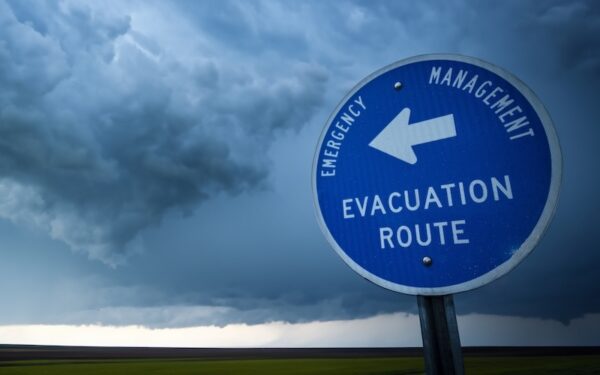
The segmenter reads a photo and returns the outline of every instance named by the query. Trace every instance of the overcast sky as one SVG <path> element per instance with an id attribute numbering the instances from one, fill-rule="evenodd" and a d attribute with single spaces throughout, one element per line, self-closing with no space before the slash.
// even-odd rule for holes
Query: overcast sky
<path id="1" fill-rule="evenodd" d="M 401 59 L 424 53 L 458 53 L 481 58 L 512 72 L 536 92 L 552 116 L 562 148 L 564 167 L 561 195 L 555 218 L 541 243 L 520 266 L 494 283 L 454 297 L 463 332 L 468 336 L 482 327 L 495 327 L 486 338 L 473 339 L 472 343 L 520 344 L 553 326 L 558 337 L 534 343 L 600 344 L 584 327 L 600 323 L 600 286 L 600 195 L 600 146 L 600 3 L 593 1 L 304 1 L 57 2 L 0 1 L 0 239 L 0 343 L 19 340 L 8 328 L 35 325 L 71 327 L 82 325 L 175 329 L 197 327 L 271 327 L 274 323 L 299 329 L 263 345 L 315 345 L 317 338 L 301 340 L 293 334 L 330 321 L 331 333 L 354 322 L 364 328 L 375 318 L 384 327 L 392 317 L 414 319 L 416 298 L 393 293 L 365 281 L 344 264 L 326 242 L 315 220 L 310 178 L 313 155 L 321 129 L 338 102 L 360 80 L 381 67 Z M 418 332 L 405 341 L 393 341 L 377 330 L 380 334 L 359 345 L 418 344 Z M 502 339 L 493 335 L 508 326 Z M 327 345 L 345 344 L 333 339 Z"/>

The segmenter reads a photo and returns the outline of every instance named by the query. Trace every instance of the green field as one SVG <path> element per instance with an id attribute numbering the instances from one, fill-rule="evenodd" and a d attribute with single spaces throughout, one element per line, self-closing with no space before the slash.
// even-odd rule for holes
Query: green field
<path id="1" fill-rule="evenodd" d="M 132 375 L 141 374 L 171 374 L 175 375 L 194 374 L 290 374 L 294 375 L 307 374 L 368 374 L 375 375 L 408 374 L 423 374 L 423 359 L 416 357 L 399 358 L 319 359 L 227 360 L 179 360 L 95 360 L 73 361 L 57 360 L 0 362 L 0 375 L 33 374 L 56 375 L 87 374 L 109 374 L 113 375 L 124 374 Z M 600 374 L 600 356 L 582 356 L 542 357 L 473 357 L 464 359 L 467 374 Z"/>

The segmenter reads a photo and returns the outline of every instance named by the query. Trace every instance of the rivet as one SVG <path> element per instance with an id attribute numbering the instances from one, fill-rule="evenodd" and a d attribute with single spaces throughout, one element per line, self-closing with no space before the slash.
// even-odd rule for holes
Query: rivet
<path id="1" fill-rule="evenodd" d="M 432 265 L 432 259 L 430 257 L 426 256 L 422 259 L 423 264 L 428 267 Z"/>
<path id="2" fill-rule="evenodd" d="M 394 88 L 397 90 L 400 90 L 402 88 L 402 84 L 401 82 L 397 82 L 394 84 Z"/>

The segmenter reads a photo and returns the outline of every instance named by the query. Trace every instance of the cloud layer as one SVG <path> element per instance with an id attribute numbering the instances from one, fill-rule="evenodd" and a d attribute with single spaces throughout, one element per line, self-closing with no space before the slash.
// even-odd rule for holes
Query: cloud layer
<path id="1" fill-rule="evenodd" d="M 600 6 L 594 1 L 517 1 L 500 3 L 456 0 L 451 2 L 346 1 L 342 2 L 231 1 L 205 2 L 108 2 L 103 5 L 67 1 L 30 4 L 14 1 L 0 2 L 0 188 L 0 216 L 13 222 L 1 221 L 0 292 L 14 303 L 0 312 L 0 324 L 139 324 L 151 327 L 185 327 L 210 324 L 293 322 L 362 318 L 384 313 L 417 312 L 414 297 L 397 295 L 365 282 L 347 268 L 329 247 L 316 225 L 310 188 L 310 166 L 319 131 L 338 102 L 359 80 L 390 62 L 424 53 L 460 53 L 484 59 L 513 72 L 537 93 L 555 122 L 564 156 L 563 184 L 556 218 L 538 248 L 510 274 L 479 290 L 455 296 L 458 312 L 555 319 L 565 323 L 600 310 L 600 282 L 598 278 L 600 199 L 597 193 L 600 131 L 597 93 L 600 88 Z M 70 248 L 101 262 L 93 262 L 64 250 Z M 549 322 L 525 323 L 538 328 Z M 127 257 L 143 250 L 143 256 Z"/>
<path id="2" fill-rule="evenodd" d="M 0 216 L 14 221 L 32 223 L 75 249 L 112 265 L 122 262 L 127 252 L 140 250 L 139 233 L 146 228 L 157 225 L 169 210 L 192 212 L 197 204 L 218 193 L 234 194 L 262 185 L 269 166 L 264 151 L 278 132 L 301 128 L 321 103 L 326 74 L 317 66 L 296 61 L 282 62 L 280 70 L 262 73 L 260 59 L 253 58 L 239 63 L 230 60 L 230 46 L 202 41 L 202 35 L 190 35 L 185 42 L 198 49 L 193 56 L 185 56 L 181 46 L 164 46 L 133 27 L 129 16 L 68 2 L 32 7 L 20 2 L 0 3 L 0 33 L 6 37 L 0 48 L 0 184 Z"/>
<path id="3" fill-rule="evenodd" d="M 0 337 L 14 344 L 93 346 L 160 347 L 296 347 L 417 347 L 422 345 L 418 315 L 397 313 L 382 315 L 364 319 L 292 324 L 281 322 L 254 325 L 232 324 L 222 327 L 211 326 L 184 328 L 150 329 L 133 325 L 119 327 L 91 325 L 81 326 L 46 325 L 28 326 L 0 326 Z M 598 345 L 600 315 L 584 316 L 567 327 L 550 321 L 488 315 L 470 315 L 458 317 L 458 322 L 461 333 L 462 346 L 513 346 L 517 337 L 520 344 L 526 346 L 541 346 Z"/>

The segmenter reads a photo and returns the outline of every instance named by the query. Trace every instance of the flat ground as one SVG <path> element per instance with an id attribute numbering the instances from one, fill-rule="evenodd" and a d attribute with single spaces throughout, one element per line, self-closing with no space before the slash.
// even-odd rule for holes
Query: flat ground
<path id="1" fill-rule="evenodd" d="M 410 374 L 420 374 L 424 372 L 420 348 L 392 349 L 172 349 L 146 348 L 82 348 L 62 347 L 0 346 L 0 374 L 45 374 L 49 375 L 92 374 L 130 375 L 143 374 L 267 374 L 369 374 L 373 375 Z M 600 348 L 465 348 L 465 366 L 468 374 L 600 374 Z"/>

